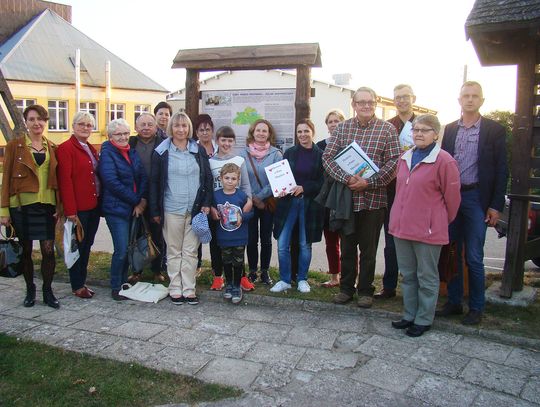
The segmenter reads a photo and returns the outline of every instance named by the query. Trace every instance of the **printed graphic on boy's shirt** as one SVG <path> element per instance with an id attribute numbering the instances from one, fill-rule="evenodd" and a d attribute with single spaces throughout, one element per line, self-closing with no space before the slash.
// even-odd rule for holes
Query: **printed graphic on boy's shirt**
<path id="1" fill-rule="evenodd" d="M 242 215 L 242 209 L 239 207 L 226 201 L 225 204 L 218 204 L 217 208 L 220 215 L 220 224 L 222 228 L 227 231 L 233 231 L 239 228 L 241 224 L 240 220 Z"/>

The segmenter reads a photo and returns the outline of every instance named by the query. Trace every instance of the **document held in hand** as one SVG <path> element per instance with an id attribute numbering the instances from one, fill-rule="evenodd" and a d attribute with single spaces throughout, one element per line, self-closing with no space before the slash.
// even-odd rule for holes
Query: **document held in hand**
<path id="1" fill-rule="evenodd" d="M 265 167 L 265 171 L 271 187 L 274 197 L 278 197 L 281 192 L 285 192 L 287 195 L 297 185 L 291 170 L 288 160 L 285 159 Z"/>
<path id="2" fill-rule="evenodd" d="M 354 141 L 335 156 L 334 160 L 340 167 L 343 170 L 350 175 L 359 175 L 366 180 L 379 171 L 378 167 L 355 141 Z"/>

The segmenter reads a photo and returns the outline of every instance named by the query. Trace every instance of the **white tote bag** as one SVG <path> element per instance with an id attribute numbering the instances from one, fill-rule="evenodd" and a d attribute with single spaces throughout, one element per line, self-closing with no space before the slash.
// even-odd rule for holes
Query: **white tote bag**
<path id="1" fill-rule="evenodd" d="M 80 256 L 78 248 L 78 242 L 77 240 L 75 223 L 67 219 L 64 224 L 64 234 L 63 238 L 64 254 L 64 259 L 67 269 L 71 268 L 79 258 Z"/>
<path id="2" fill-rule="evenodd" d="M 168 288 L 160 284 L 153 284 L 145 282 L 139 282 L 134 285 L 126 284 L 128 283 L 122 285 L 122 288 L 119 294 L 130 299 L 145 302 L 151 302 L 156 303 L 168 296 Z"/>

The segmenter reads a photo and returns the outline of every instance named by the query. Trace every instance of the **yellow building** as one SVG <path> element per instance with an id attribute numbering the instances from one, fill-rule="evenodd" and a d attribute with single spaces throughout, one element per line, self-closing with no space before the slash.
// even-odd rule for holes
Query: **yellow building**
<path id="1" fill-rule="evenodd" d="M 18 107 L 22 111 L 28 105 L 36 103 L 48 108 L 50 119 L 48 125 L 48 138 L 59 144 L 71 135 L 71 122 L 75 113 L 80 110 L 88 111 L 95 116 L 97 125 L 89 142 L 99 144 L 105 140 L 105 126 L 110 119 L 125 118 L 134 130 L 135 118 L 142 112 L 152 112 L 154 106 L 166 98 L 167 90 L 163 87 L 113 54 L 78 30 L 52 10 L 46 9 L 33 18 L 25 25 L 0 45 L 0 67 Z M 80 105 L 76 107 L 75 58 L 77 48 L 80 50 Z M 110 104 L 107 103 L 106 74 L 106 63 L 110 62 Z M 6 144 L 3 135 L 0 139 L 0 145 Z"/>

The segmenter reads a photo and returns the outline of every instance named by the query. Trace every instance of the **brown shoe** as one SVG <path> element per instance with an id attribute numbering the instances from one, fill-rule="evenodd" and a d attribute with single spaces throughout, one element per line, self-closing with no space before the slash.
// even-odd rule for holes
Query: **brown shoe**
<path id="1" fill-rule="evenodd" d="M 371 296 L 359 296 L 358 299 L 357 303 L 358 307 L 363 308 L 371 308 L 373 303 L 373 297 Z"/>
<path id="2" fill-rule="evenodd" d="M 334 296 L 332 301 L 334 302 L 332 303 L 343 305 L 343 304 L 347 304 L 349 302 L 354 298 L 346 293 L 340 292 Z"/>
<path id="3" fill-rule="evenodd" d="M 165 282 L 166 279 L 165 278 L 160 272 L 158 272 L 154 274 L 154 280 L 156 283 L 160 283 Z"/>
<path id="4" fill-rule="evenodd" d="M 482 312 L 477 310 L 471 309 L 461 321 L 463 325 L 479 325 L 482 319 Z"/>
<path id="5" fill-rule="evenodd" d="M 85 287 L 83 287 L 75 291 L 73 291 L 73 294 L 78 297 L 81 298 L 85 299 L 92 298 L 93 294 Z"/>
<path id="6" fill-rule="evenodd" d="M 142 276 L 141 277 L 141 273 L 134 273 L 128 278 L 128 282 L 133 285 L 140 281 Z"/>
<path id="7" fill-rule="evenodd" d="M 381 291 L 375 294 L 374 293 L 374 298 L 377 299 L 387 299 L 392 298 L 396 296 L 396 291 L 395 289 L 391 289 L 383 288 Z"/>

